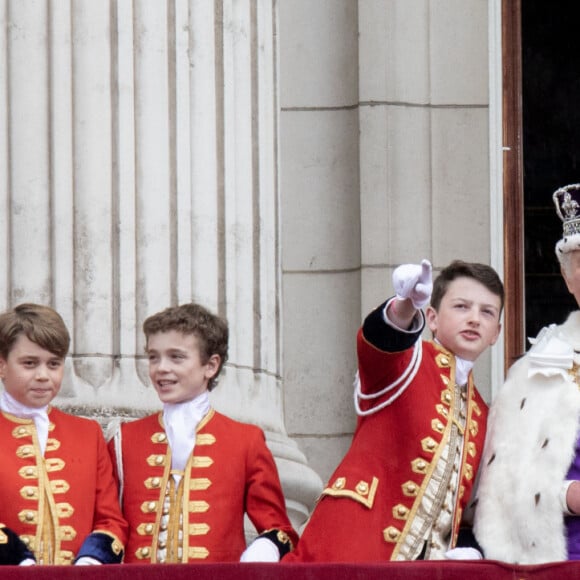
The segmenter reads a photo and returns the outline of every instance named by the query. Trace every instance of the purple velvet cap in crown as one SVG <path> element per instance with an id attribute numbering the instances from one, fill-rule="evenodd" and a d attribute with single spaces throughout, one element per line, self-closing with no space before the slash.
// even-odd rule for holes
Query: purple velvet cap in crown
<path id="1" fill-rule="evenodd" d="M 565 186 L 556 190 L 553 195 L 553 199 L 556 209 L 557 214 L 563 223 L 563 238 L 556 243 L 556 253 L 559 258 L 561 254 L 576 250 L 580 250 L 580 183 Z"/>

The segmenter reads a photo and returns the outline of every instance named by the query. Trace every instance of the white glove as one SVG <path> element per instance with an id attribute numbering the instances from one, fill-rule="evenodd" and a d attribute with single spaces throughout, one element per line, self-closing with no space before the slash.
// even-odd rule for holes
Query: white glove
<path id="1" fill-rule="evenodd" d="M 429 303 L 433 287 L 432 280 L 432 268 L 431 264 L 428 260 L 424 259 L 420 265 L 414 264 L 404 264 L 397 267 L 393 273 L 393 285 L 397 298 L 401 300 L 406 299 L 410 299 L 415 309 L 421 309 Z"/>
<path id="2" fill-rule="evenodd" d="M 75 562 L 75 565 L 79 566 L 90 565 L 102 565 L 102 563 L 98 560 L 89 556 L 84 556 L 80 558 Z"/>
<path id="3" fill-rule="evenodd" d="M 280 559 L 280 553 L 277 546 L 267 538 L 258 537 L 251 543 L 241 555 L 240 562 L 278 562 Z"/>
<path id="4" fill-rule="evenodd" d="M 445 558 L 451 560 L 476 560 L 483 559 L 483 555 L 477 549 L 470 547 L 460 547 L 449 550 L 445 553 Z"/>
<path id="5" fill-rule="evenodd" d="M 26 558 L 17 565 L 22 566 L 27 566 L 36 565 L 36 561 L 34 559 L 30 558 Z"/>

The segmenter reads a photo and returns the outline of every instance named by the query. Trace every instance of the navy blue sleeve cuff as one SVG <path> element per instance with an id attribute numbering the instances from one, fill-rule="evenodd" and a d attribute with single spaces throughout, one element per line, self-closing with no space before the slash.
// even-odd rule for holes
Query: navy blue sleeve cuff
<path id="1" fill-rule="evenodd" d="M 122 562 L 124 553 L 122 544 L 115 538 L 107 534 L 99 532 L 93 532 L 85 539 L 75 559 L 75 562 L 84 557 L 90 557 L 95 559 L 104 564 L 117 564 Z"/>
<path id="2" fill-rule="evenodd" d="M 261 533 L 258 537 L 267 539 L 273 542 L 277 546 L 281 559 L 289 552 L 293 549 L 293 545 L 291 540 L 289 536 L 285 532 L 281 530 L 274 529 Z"/>
<path id="3" fill-rule="evenodd" d="M 468 547 L 476 549 L 484 556 L 484 551 L 478 542 L 473 532 L 473 529 L 469 527 L 461 527 L 459 531 L 457 540 L 456 547 Z"/>
<path id="4" fill-rule="evenodd" d="M 17 565 L 26 559 L 31 559 L 35 560 L 34 554 L 29 549 L 19 536 L 12 530 L 0 524 L 0 565 Z"/>
<path id="5" fill-rule="evenodd" d="M 378 349 L 388 353 L 400 352 L 412 347 L 417 341 L 423 330 L 423 325 L 415 332 L 402 332 L 386 323 L 383 317 L 383 312 L 388 300 L 368 314 L 363 323 L 362 332 L 365 339 L 367 341 Z"/>

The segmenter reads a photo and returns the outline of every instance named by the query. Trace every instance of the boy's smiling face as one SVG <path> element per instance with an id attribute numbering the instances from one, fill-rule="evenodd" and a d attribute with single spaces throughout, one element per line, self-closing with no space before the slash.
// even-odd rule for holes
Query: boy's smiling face
<path id="1" fill-rule="evenodd" d="M 60 389 L 64 372 L 64 359 L 33 342 L 24 334 L 20 333 L 6 359 L 0 356 L 0 377 L 8 394 L 21 404 L 31 408 L 41 408 L 49 404 L 58 393 Z"/>
<path id="2" fill-rule="evenodd" d="M 435 338 L 446 348 L 461 358 L 466 360 L 475 361 L 484 350 L 496 342 L 501 329 L 499 319 L 501 311 L 501 299 L 478 281 L 468 277 L 458 277 L 450 283 L 437 311 L 430 307 L 426 311 L 427 322 Z"/>
<path id="3" fill-rule="evenodd" d="M 194 335 L 171 330 L 150 335 L 147 342 L 147 352 L 149 363 L 149 375 L 153 385 L 162 403 L 181 403 L 193 399 L 207 390 L 209 380 L 215 375 L 219 368 L 220 358 L 217 354 L 211 355 L 208 360 L 204 363 L 199 349 L 198 338 Z"/>

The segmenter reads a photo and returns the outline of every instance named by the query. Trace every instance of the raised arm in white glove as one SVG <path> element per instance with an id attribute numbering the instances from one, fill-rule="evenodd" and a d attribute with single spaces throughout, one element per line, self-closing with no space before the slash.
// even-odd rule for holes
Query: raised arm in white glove
<path id="1" fill-rule="evenodd" d="M 433 287 L 432 280 L 432 268 L 431 264 L 428 260 L 424 259 L 420 265 L 414 264 L 404 264 L 397 267 L 393 273 L 393 284 L 397 299 L 402 300 L 409 299 L 415 309 L 422 309 L 429 303 Z"/>

